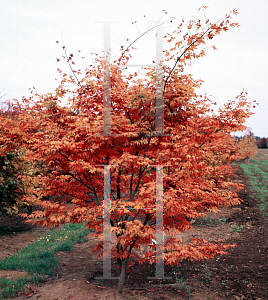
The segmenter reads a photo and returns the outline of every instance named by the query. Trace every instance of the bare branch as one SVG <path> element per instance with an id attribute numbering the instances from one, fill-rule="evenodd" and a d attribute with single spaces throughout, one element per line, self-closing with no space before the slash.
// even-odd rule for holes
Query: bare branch
<path id="1" fill-rule="evenodd" d="M 168 76 L 165 81 L 163 91 L 163 97 L 164 95 L 166 86 L 168 81 L 176 66 L 183 56 L 187 51 L 189 49 L 195 44 L 197 44 L 195 43 L 199 41 L 198 40 L 202 39 L 205 35 L 211 28 L 210 26 L 199 38 L 195 39 L 196 40 L 192 42 L 182 53 L 177 59 L 172 69 L 169 73 Z"/>

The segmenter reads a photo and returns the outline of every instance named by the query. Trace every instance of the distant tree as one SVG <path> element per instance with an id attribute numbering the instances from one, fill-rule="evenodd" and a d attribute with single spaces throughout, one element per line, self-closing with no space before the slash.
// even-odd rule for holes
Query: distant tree
<path id="1" fill-rule="evenodd" d="M 261 139 L 259 136 L 255 136 L 255 134 L 254 137 L 255 137 L 257 142 Z"/>
<path id="2" fill-rule="evenodd" d="M 256 139 L 254 136 L 253 132 L 249 129 L 247 129 L 245 134 L 241 140 L 240 153 L 241 157 L 248 163 L 249 159 L 250 158 L 254 157 L 257 153 L 257 146 Z"/>
<path id="3" fill-rule="evenodd" d="M 259 139 L 257 143 L 258 148 L 267 148 L 267 143 L 268 139 L 264 137 L 260 139 Z"/>
<path id="4" fill-rule="evenodd" d="M 17 213 L 20 208 L 26 206 L 29 214 L 32 212 L 32 207 L 36 202 L 34 196 L 31 201 L 24 201 L 25 196 L 30 194 L 34 195 L 36 192 L 42 185 L 37 185 L 31 180 L 31 176 L 41 176 L 42 172 L 44 168 L 43 164 L 38 161 L 30 161 L 26 159 L 25 160 L 26 154 L 31 155 L 25 148 L 18 146 L 15 132 L 13 131 L 15 127 L 15 121 L 17 120 L 20 113 L 19 109 L 13 107 L 7 103 L 8 107 L 6 110 L 2 109 L 0 111 L 0 153 L 1 151 L 0 160 L 0 212 L 10 216 Z M 13 133 L 8 137 L 6 134 L 10 129 Z"/>

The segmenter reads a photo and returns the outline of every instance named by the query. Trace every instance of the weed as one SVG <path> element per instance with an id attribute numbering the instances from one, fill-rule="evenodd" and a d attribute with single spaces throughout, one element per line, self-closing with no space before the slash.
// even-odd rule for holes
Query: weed
<path id="1" fill-rule="evenodd" d="M 211 278 L 210 278 L 212 274 L 212 271 L 211 273 L 209 266 L 208 268 L 207 264 L 202 265 L 203 269 L 204 267 L 205 275 L 205 282 L 208 283 L 210 282 Z"/>
<path id="2" fill-rule="evenodd" d="M 184 277 L 182 276 L 180 272 L 176 273 L 175 271 L 174 274 L 176 279 L 176 283 L 181 283 L 185 281 Z"/>
<path id="3" fill-rule="evenodd" d="M 190 299 L 191 293 L 191 288 L 188 284 L 185 288 L 185 293 L 188 300 Z"/>
<path id="4" fill-rule="evenodd" d="M 187 285 L 186 284 L 185 278 L 182 276 L 181 272 L 176 272 L 175 270 L 174 274 L 176 279 L 176 284 L 168 284 L 164 286 L 175 286 L 183 292 L 184 292 L 187 297 L 187 299 L 190 299 L 191 291 L 191 286 Z M 178 268 L 177 271 L 179 270 Z"/>
<path id="5" fill-rule="evenodd" d="M 241 224 L 240 227 L 237 225 L 231 225 L 232 231 L 235 232 L 242 232 L 240 231 L 244 228 L 243 227 Z"/>
<path id="6" fill-rule="evenodd" d="M 224 219 L 220 219 L 216 221 L 216 223 L 221 224 L 226 223 L 226 218 L 222 218 Z"/>

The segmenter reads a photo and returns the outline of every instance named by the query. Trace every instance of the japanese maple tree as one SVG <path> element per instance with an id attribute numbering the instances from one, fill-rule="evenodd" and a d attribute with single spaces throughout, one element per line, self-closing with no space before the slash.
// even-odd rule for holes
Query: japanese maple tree
<path id="1" fill-rule="evenodd" d="M 203 239 L 193 239 L 192 243 L 186 245 L 174 237 L 176 233 L 191 229 L 192 225 L 188 220 L 204 216 L 207 211 L 217 212 L 220 207 L 239 204 L 239 200 L 235 191 L 242 186 L 231 181 L 233 170 L 230 164 L 238 157 L 238 147 L 230 134 L 245 129 L 244 122 L 251 114 L 251 105 L 247 100 L 244 92 L 237 96 L 235 101 L 229 101 L 217 113 L 212 110 L 213 102 L 206 96 L 197 95 L 197 91 L 202 81 L 184 73 L 184 67 L 190 63 L 192 59 L 202 57 L 207 52 L 206 41 L 232 27 L 237 27 L 238 23 L 231 23 L 231 15 L 238 13 L 234 10 L 220 21 L 213 23 L 206 19 L 203 26 L 200 20 L 188 22 L 186 33 L 178 40 L 183 30 L 184 20 L 173 33 L 165 37 L 172 47 L 165 51 L 165 61 L 163 65 L 164 135 L 155 135 L 156 68 L 144 68 L 144 79 L 138 79 L 136 74 L 126 76 L 118 64 L 125 65 L 131 56 L 129 49 L 122 51 L 121 55 L 111 68 L 111 135 L 103 135 L 103 106 L 104 98 L 102 58 L 96 56 L 95 62 L 82 74 L 81 70 L 74 70 L 73 55 L 67 55 L 66 59 L 72 68 L 72 75 L 68 76 L 61 71 L 62 79 L 61 83 L 54 93 L 42 95 L 33 90 L 31 98 L 22 100 L 20 117 L 16 124 L 17 141 L 29 150 L 28 160 L 40 161 L 47 166 L 47 172 L 41 176 L 32 176 L 32 181 L 36 184 L 44 184 L 46 188 L 40 189 L 26 197 L 26 201 L 39 200 L 42 210 L 31 213 L 31 221 L 44 226 L 58 226 L 67 222 L 78 223 L 86 222 L 87 228 L 95 230 L 94 234 L 102 240 L 103 232 L 103 203 L 104 165 L 110 165 L 111 202 L 110 223 L 112 229 L 116 234 L 116 243 L 112 250 L 112 258 L 117 260 L 119 269 L 119 292 L 122 292 L 124 280 L 129 258 L 133 256 L 133 249 L 137 249 L 142 245 L 149 245 L 154 237 L 156 222 L 156 211 L 150 208 L 155 207 L 156 197 L 156 174 L 154 165 L 163 166 L 163 225 L 166 238 L 164 245 L 164 260 L 166 265 L 178 264 L 182 259 L 195 260 L 211 258 L 218 254 L 225 254 L 224 250 L 233 245 L 224 245 L 221 241 L 209 242 Z M 140 264 L 146 261 L 154 263 L 156 259 L 155 246 L 151 245 L 151 251 L 147 252 L 145 258 L 139 259 Z M 102 254 L 103 240 L 94 249 Z M 59 104 L 68 97 L 69 107 L 64 107 Z M 50 196 L 50 200 L 40 201 L 43 196 Z M 168 67 L 167 62 L 173 62 L 173 67 Z M 60 195 L 62 196 L 60 201 L 54 198 Z M 76 89 L 69 88 L 76 83 Z"/>

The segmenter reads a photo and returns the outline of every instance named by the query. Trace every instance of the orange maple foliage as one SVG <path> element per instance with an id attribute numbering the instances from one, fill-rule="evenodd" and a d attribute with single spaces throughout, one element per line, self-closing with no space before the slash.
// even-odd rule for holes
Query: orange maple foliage
<path id="1" fill-rule="evenodd" d="M 232 14 L 236 14 L 235 10 L 218 22 L 210 23 L 208 19 L 203 26 L 200 21 L 190 21 L 187 32 L 180 41 L 175 40 L 183 29 L 184 20 L 175 32 L 166 36 L 170 43 L 174 40 L 175 44 L 166 53 L 166 62 L 174 62 L 173 68 L 164 65 L 163 93 L 165 134 L 170 136 L 159 136 L 153 135 L 155 131 L 155 105 L 156 83 L 155 68 L 145 68 L 145 75 L 143 79 L 137 79 L 135 75 L 126 76 L 116 64 L 126 64 L 130 58 L 129 49 L 124 50 L 111 69 L 111 90 L 112 134 L 118 136 L 101 136 L 103 128 L 103 103 L 104 99 L 103 78 L 103 60 L 97 56 L 95 63 L 88 68 L 75 89 L 70 89 L 70 85 L 74 84 L 82 71 L 72 69 L 73 75 L 69 76 L 61 72 L 63 78 L 60 85 L 53 94 L 40 95 L 33 90 L 32 97 L 23 100 L 20 117 L 15 126 L 16 142 L 23 144 L 31 152 L 27 159 L 41 161 L 51 170 L 42 177 L 32 177 L 33 181 L 45 183 L 45 189 L 37 191 L 38 197 L 51 196 L 50 200 L 38 202 L 44 210 L 32 212 L 31 221 L 44 226 L 58 226 L 67 222 L 78 223 L 86 222 L 87 228 L 96 230 L 94 234 L 101 239 L 103 232 L 102 220 L 103 212 L 102 201 L 104 197 L 103 187 L 104 167 L 99 165 L 111 165 L 111 226 L 117 237 L 117 244 L 112 250 L 112 257 L 117 260 L 120 267 L 127 268 L 126 263 L 133 254 L 132 250 L 143 244 L 150 244 L 154 237 L 156 216 L 156 211 L 142 208 L 155 207 L 156 195 L 156 177 L 153 165 L 163 165 L 163 199 L 164 203 L 163 220 L 164 232 L 172 236 L 164 241 L 164 264 L 178 264 L 181 259 L 198 260 L 213 257 L 233 245 L 223 245 L 221 241 L 209 242 L 202 239 L 193 239 L 192 243 L 185 245 L 179 240 L 173 237 L 175 233 L 191 229 L 192 225 L 188 218 L 203 217 L 208 210 L 215 212 L 222 206 L 238 205 L 239 200 L 235 191 L 242 186 L 231 181 L 233 170 L 230 164 L 238 157 L 236 141 L 231 138 L 231 133 L 245 129 L 244 122 L 251 114 L 251 105 L 246 98 L 246 93 L 242 92 L 235 101 L 229 101 L 216 113 L 212 111 L 211 102 L 206 96 L 201 96 L 196 93 L 202 81 L 193 79 L 191 75 L 183 74 L 184 68 L 194 58 L 202 57 L 207 52 L 206 41 L 238 24 L 230 22 Z M 155 248 L 151 245 L 151 249 L 140 262 L 155 262 Z M 68 97 L 69 108 L 60 106 L 60 101 Z M 101 240 L 94 250 L 102 253 L 103 244 Z M 67 58 L 68 64 L 74 58 L 70 54 Z M 62 196 L 60 201 L 52 197 Z M 195 31 L 189 34 L 191 28 Z"/>
<path id="2" fill-rule="evenodd" d="M 2 193 L 7 188 L 8 182 L 17 186 L 16 190 L 13 188 L 7 189 L 7 193 L 3 200 L 1 197 L 1 211 L 9 215 L 18 213 L 18 209 L 26 205 L 29 214 L 33 208 L 31 207 L 36 204 L 34 197 L 30 202 L 25 200 L 24 194 L 34 193 L 39 187 L 32 184 L 32 175 L 39 176 L 43 175 L 41 169 L 44 168 L 39 162 L 26 160 L 24 159 L 25 155 L 28 150 L 19 143 L 17 143 L 17 139 L 20 134 L 19 128 L 15 125 L 19 117 L 19 109 L 17 108 L 9 109 L 5 111 L 1 109 L 0 114 L 0 121 L 1 125 L 0 132 L 0 152 L 2 157 L 1 159 L 4 164 L 0 168 L 0 188 Z M 10 156 L 14 158 L 10 160 Z"/>

